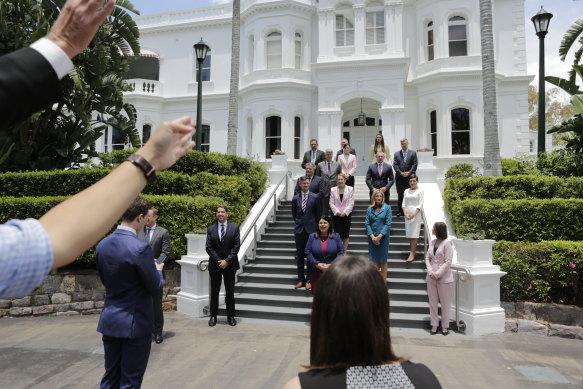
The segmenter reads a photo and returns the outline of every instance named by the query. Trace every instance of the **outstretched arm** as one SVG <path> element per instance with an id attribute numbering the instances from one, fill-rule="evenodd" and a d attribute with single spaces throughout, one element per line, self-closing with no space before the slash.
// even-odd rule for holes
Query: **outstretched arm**
<path id="1" fill-rule="evenodd" d="M 39 220 L 50 238 L 54 254 L 53 269 L 63 266 L 69 263 L 97 242 L 113 225 L 135 197 L 142 191 L 146 184 L 146 179 L 142 170 L 128 162 L 122 164 L 104 178 L 88 188 L 51 209 L 44 215 Z M 188 117 L 183 117 L 174 121 L 162 123 L 156 130 L 146 145 L 136 152 L 142 156 L 158 171 L 163 170 L 171 166 L 183 155 L 195 145 L 192 139 L 194 132 L 194 122 Z"/>

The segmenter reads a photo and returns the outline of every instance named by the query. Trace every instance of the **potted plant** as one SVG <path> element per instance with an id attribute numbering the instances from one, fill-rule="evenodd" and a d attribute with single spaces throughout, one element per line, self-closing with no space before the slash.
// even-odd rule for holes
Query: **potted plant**
<path id="1" fill-rule="evenodd" d="M 457 263 L 462 265 L 473 266 L 492 266 L 492 247 L 496 240 L 486 239 L 485 240 L 484 235 L 477 233 L 469 233 L 464 235 L 460 235 L 458 239 L 454 239 L 454 243 L 457 253 Z"/>

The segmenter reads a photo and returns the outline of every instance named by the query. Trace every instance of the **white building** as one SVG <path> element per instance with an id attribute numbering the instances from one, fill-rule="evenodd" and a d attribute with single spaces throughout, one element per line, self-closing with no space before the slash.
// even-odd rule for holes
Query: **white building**
<path id="1" fill-rule="evenodd" d="M 436 150 L 436 166 L 444 168 L 461 161 L 479 164 L 483 155 L 483 124 L 479 0 L 241 0 L 241 48 L 238 155 L 266 160 L 276 148 L 285 151 L 289 158 L 299 160 L 307 149 L 311 138 L 317 138 L 321 148 L 339 149 L 340 139 L 346 136 L 358 153 L 359 173 L 363 175 L 370 160 L 369 150 L 376 133 L 381 131 L 392 153 L 398 149 L 401 137 L 409 138 L 411 148 L 430 147 Z M 232 4 L 138 17 L 144 61 L 142 69 L 137 69 L 129 82 L 135 85 L 135 91 L 126 94 L 126 100 L 135 105 L 138 113 L 137 128 L 146 135 L 162 121 L 185 115 L 196 116 L 196 62 L 193 47 L 202 37 L 212 50 L 203 67 L 203 146 L 211 151 L 226 152 L 228 104 L 230 70 Z M 528 127 L 527 86 L 533 78 L 526 73 L 524 0 L 493 0 L 493 10 L 500 147 L 503 158 L 529 151 L 530 136 Z M 112 130 L 98 146 L 102 150 L 119 148 Z M 367 115 L 367 126 L 357 126 L 356 119 L 361 110 Z"/>

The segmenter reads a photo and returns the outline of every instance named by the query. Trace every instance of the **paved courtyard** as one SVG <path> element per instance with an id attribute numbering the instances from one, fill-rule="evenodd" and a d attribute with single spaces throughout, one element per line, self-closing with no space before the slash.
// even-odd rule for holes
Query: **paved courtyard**
<path id="1" fill-rule="evenodd" d="M 280 326 L 242 321 L 235 327 L 229 327 L 223 319 L 215 328 L 208 327 L 205 320 L 194 320 L 176 312 L 166 312 L 165 341 L 160 345 L 153 344 L 148 368 L 144 380 L 143 388 L 209 388 L 214 389 L 279 388 L 300 369 L 300 365 L 309 362 L 309 329 L 304 325 Z M 479 337 L 470 337 L 456 334 L 431 336 L 420 330 L 393 329 L 393 339 L 397 354 L 426 364 L 436 373 L 444 388 L 529 388 L 583 388 L 583 341 L 529 335 L 513 334 Z M 98 316 L 13 318 L 0 320 L 0 388 L 96 388 L 103 372 L 103 352 L 100 335 L 95 331 Z"/>

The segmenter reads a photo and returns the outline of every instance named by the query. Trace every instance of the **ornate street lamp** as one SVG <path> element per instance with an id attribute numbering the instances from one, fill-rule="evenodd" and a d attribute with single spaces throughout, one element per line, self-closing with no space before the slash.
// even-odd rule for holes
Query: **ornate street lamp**
<path id="1" fill-rule="evenodd" d="M 357 118 L 357 122 L 359 126 L 364 126 L 366 122 L 366 115 L 363 111 L 362 107 L 362 103 L 363 99 L 361 97 L 361 108 L 360 113 L 359 113 Z"/>
<path id="2" fill-rule="evenodd" d="M 201 40 L 193 46 L 195 51 L 196 58 L 198 66 L 197 79 L 198 88 L 197 99 L 197 107 L 196 130 L 195 140 L 196 142 L 196 150 L 201 150 L 202 136 L 202 113 L 201 115 L 202 107 L 202 65 L 206 57 L 207 53 L 210 47 L 204 43 L 201 36 Z"/>
<path id="3" fill-rule="evenodd" d="M 544 56 L 544 39 L 548 31 L 548 27 L 553 14 L 545 11 L 542 6 L 540 10 L 536 15 L 531 18 L 535 28 L 536 34 L 539 38 L 539 79 L 538 102 L 538 146 L 537 150 L 539 154 L 545 152 L 545 79 Z"/>

